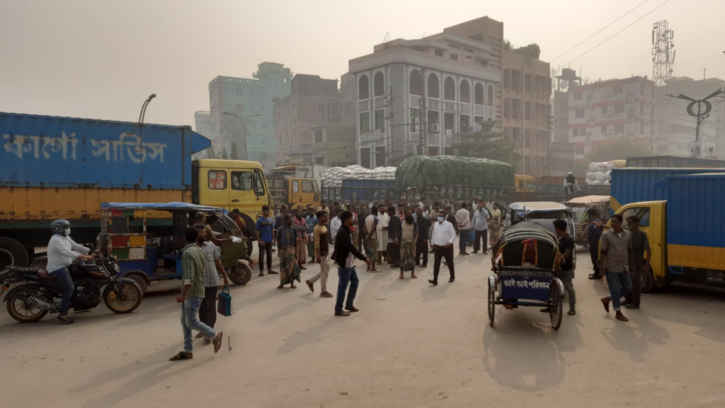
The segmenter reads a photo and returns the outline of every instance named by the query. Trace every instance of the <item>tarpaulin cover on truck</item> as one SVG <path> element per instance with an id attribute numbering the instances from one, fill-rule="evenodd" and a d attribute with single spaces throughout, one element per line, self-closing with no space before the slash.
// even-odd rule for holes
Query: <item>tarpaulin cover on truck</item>
<path id="1" fill-rule="evenodd" d="M 514 187 L 514 167 L 507 163 L 486 159 L 448 156 L 415 156 L 407 159 L 398 166 L 396 172 L 396 191 L 401 192 L 409 188 L 423 189 L 429 186 L 442 186 L 459 185 L 475 187 L 484 187 L 507 188 Z"/>

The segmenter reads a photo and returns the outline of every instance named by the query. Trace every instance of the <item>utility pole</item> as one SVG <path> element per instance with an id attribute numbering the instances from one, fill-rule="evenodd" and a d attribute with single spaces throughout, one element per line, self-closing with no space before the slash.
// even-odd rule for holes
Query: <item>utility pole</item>
<path id="1" fill-rule="evenodd" d="M 667 96 L 690 101 L 687 107 L 687 114 L 696 118 L 696 125 L 695 144 L 691 150 L 691 157 L 699 158 L 701 155 L 701 147 L 699 141 L 699 129 L 701 124 L 709 115 L 712 109 L 712 103 L 707 100 L 722 94 L 725 94 L 725 90 L 719 89 L 704 98 L 697 100 L 682 94 L 676 96 L 671 94 Z M 694 111 L 696 106 L 697 112 Z"/>
<path id="2" fill-rule="evenodd" d="M 427 148 L 428 143 L 427 136 L 427 125 L 428 127 L 426 108 L 426 92 L 427 82 L 425 76 L 425 70 L 421 68 L 422 88 L 423 91 L 421 99 L 419 103 L 420 107 L 420 121 L 421 125 L 420 132 L 419 141 L 421 148 L 421 155 L 428 155 Z"/>
<path id="3" fill-rule="evenodd" d="M 388 128 L 390 130 L 390 140 L 389 145 L 390 147 L 388 156 L 387 142 L 385 143 L 386 147 L 386 162 L 388 157 L 391 157 L 392 164 L 396 164 L 394 158 L 395 160 L 394 151 L 395 145 L 394 141 L 393 126 L 385 126 L 384 123 L 383 134 L 384 138 Z M 394 107 L 393 100 L 392 85 L 389 88 L 389 95 L 388 100 L 386 104 L 386 108 L 388 112 L 388 116 L 386 117 L 391 125 L 393 124 L 394 113 L 393 108 Z"/>

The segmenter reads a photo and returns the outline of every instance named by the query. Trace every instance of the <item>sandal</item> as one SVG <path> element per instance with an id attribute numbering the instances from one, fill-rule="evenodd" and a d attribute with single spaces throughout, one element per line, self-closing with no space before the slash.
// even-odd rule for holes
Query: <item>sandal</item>
<path id="1" fill-rule="evenodd" d="M 217 353 L 220 349 L 222 345 L 223 334 L 224 333 L 220 331 L 217 336 L 213 339 L 214 351 L 214 353 Z"/>
<path id="2" fill-rule="evenodd" d="M 182 351 L 177 354 L 169 359 L 169 361 L 189 360 L 193 358 L 193 354 L 188 352 L 184 352 Z"/>
<path id="3" fill-rule="evenodd" d="M 404 275 L 401 273 L 399 277 L 399 279 L 404 279 Z"/>

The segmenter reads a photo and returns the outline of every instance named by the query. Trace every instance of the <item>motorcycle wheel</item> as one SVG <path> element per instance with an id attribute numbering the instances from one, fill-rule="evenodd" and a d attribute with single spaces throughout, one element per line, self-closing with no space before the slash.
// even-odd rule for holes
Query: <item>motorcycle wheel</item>
<path id="1" fill-rule="evenodd" d="M 8 314 L 15 320 L 21 323 L 29 323 L 39 321 L 49 312 L 40 308 L 29 307 L 24 300 L 16 298 L 19 296 L 27 297 L 40 292 L 40 286 L 27 284 L 16 287 L 9 293 L 8 293 L 6 302 Z"/>
<path id="2" fill-rule="evenodd" d="M 120 297 L 116 295 L 111 286 L 107 286 L 104 292 L 103 298 L 108 309 L 117 314 L 124 314 L 132 312 L 140 305 L 143 296 L 143 292 L 136 283 L 125 283 Z"/>

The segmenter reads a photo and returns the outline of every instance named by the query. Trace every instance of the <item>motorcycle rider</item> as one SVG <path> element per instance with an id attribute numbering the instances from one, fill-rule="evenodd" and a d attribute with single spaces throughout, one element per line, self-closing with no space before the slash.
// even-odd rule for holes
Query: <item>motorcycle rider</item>
<path id="1" fill-rule="evenodd" d="M 577 178 L 574 176 L 573 172 L 570 171 L 564 180 L 564 189 L 568 197 L 570 195 L 577 191 L 581 191 L 581 190 L 578 184 Z"/>
<path id="2" fill-rule="evenodd" d="M 94 258 L 88 254 L 90 250 L 78 244 L 70 238 L 71 229 L 68 221 L 63 219 L 59 219 L 52 222 L 50 227 L 53 234 L 47 246 L 47 265 L 46 269 L 52 277 L 58 281 L 63 289 L 62 301 L 59 316 L 56 318 L 64 324 L 71 324 L 74 322 L 68 316 L 70 301 L 75 289 L 73 281 L 68 268 L 76 259 L 87 260 L 93 260 Z"/>

